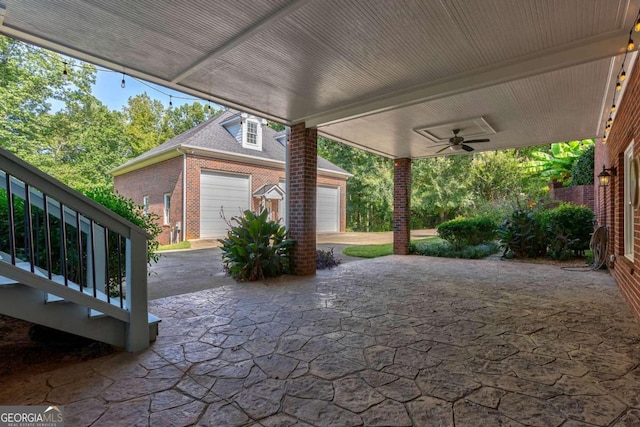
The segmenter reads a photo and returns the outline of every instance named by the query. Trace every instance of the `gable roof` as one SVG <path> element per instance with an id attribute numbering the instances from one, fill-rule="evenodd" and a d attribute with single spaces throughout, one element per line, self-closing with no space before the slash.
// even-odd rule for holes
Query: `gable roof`
<path id="1" fill-rule="evenodd" d="M 237 110 L 229 109 L 152 149 L 127 162 L 111 171 L 112 175 L 116 176 L 178 156 L 185 152 L 202 154 L 230 160 L 235 160 L 253 164 L 276 163 L 284 165 L 286 158 L 286 149 L 276 138 L 282 136 L 283 132 L 278 132 L 266 126 L 262 130 L 262 151 L 244 148 L 222 124 L 240 114 Z M 323 158 L 318 155 L 318 171 L 347 176 L 353 175 L 343 169 Z"/>

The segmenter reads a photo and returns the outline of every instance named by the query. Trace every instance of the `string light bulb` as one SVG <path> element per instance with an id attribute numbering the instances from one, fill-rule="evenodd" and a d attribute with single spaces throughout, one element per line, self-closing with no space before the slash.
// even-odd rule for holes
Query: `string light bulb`
<path id="1" fill-rule="evenodd" d="M 611 124 L 607 124 L 605 130 L 607 131 L 611 129 Z"/>
<path id="2" fill-rule="evenodd" d="M 172 95 L 169 95 L 170 97 L 169 107 L 168 107 L 170 111 L 173 107 L 172 99 Z"/>
<path id="3" fill-rule="evenodd" d="M 209 115 L 211 112 L 211 103 L 209 99 L 208 101 L 208 105 L 207 107 Z"/>
<path id="4" fill-rule="evenodd" d="M 640 17 L 639 17 L 634 27 L 634 31 L 636 32 L 640 32 Z"/>
<path id="5" fill-rule="evenodd" d="M 68 79 L 69 76 L 67 68 L 67 62 L 63 62 L 64 67 L 63 68 L 62 76 L 64 79 Z"/>
<path id="6" fill-rule="evenodd" d="M 626 73 L 624 70 L 620 73 L 619 80 L 621 82 L 622 82 L 626 80 Z"/>
<path id="7" fill-rule="evenodd" d="M 631 38 L 630 37 L 628 43 L 627 48 L 628 51 L 633 51 L 635 49 L 635 45 L 633 39 Z"/>
<path id="8" fill-rule="evenodd" d="M 607 136 L 606 132 L 603 136 L 603 140 L 602 138 L 603 143 L 606 143 L 607 141 L 608 134 Z"/>
<path id="9" fill-rule="evenodd" d="M 611 107 L 610 111 L 612 112 L 612 113 L 616 111 L 616 106 L 614 103 Z"/>
<path id="10" fill-rule="evenodd" d="M 125 74 L 123 71 L 122 76 L 121 85 L 120 85 L 123 90 L 126 86 L 125 78 Z"/>
<path id="11" fill-rule="evenodd" d="M 616 88 L 616 91 L 621 91 L 622 87 L 621 83 L 619 82 L 617 82 L 616 86 L 615 90 Z"/>
<path id="12" fill-rule="evenodd" d="M 608 123 L 609 125 L 612 124 L 613 120 L 611 116 L 610 116 L 607 121 L 607 125 Z"/>

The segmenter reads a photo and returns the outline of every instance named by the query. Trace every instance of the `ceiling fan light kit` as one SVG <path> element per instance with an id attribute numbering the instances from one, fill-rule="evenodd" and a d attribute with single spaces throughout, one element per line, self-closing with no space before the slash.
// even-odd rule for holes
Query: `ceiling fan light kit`
<path id="1" fill-rule="evenodd" d="M 441 149 L 436 152 L 436 154 L 440 153 L 447 149 L 447 148 L 451 151 L 463 151 L 470 152 L 474 151 L 474 148 L 466 144 L 475 143 L 489 142 L 491 139 L 476 139 L 465 141 L 464 137 L 458 135 L 461 131 L 461 129 L 452 129 L 453 137 L 449 138 L 448 145 Z"/>

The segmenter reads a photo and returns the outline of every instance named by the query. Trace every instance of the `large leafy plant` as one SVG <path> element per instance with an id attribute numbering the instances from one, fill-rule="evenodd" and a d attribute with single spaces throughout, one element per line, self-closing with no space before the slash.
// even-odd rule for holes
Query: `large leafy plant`
<path id="1" fill-rule="evenodd" d="M 527 169 L 531 172 L 538 173 L 543 177 L 549 180 L 557 180 L 564 183 L 570 181 L 573 166 L 580 157 L 583 151 L 594 144 L 593 138 L 588 140 L 553 143 L 548 151 L 535 151 L 531 153 L 533 159 L 526 164 Z"/>
<path id="2" fill-rule="evenodd" d="M 518 207 L 498 226 L 498 234 L 501 245 L 504 249 L 503 257 L 530 258 L 541 256 L 546 254 L 547 244 L 547 237 L 545 228 L 534 212 L 530 209 Z"/>
<path id="3" fill-rule="evenodd" d="M 218 240 L 222 245 L 222 260 L 226 271 L 235 279 L 239 281 L 253 281 L 275 276 L 289 272 L 290 262 L 289 258 L 290 252 L 294 244 L 294 240 L 289 238 L 286 229 L 277 222 L 268 219 L 268 211 L 264 210 L 258 214 L 246 209 L 242 216 L 232 217 L 230 221 L 231 226 L 227 233 L 227 238 Z"/>

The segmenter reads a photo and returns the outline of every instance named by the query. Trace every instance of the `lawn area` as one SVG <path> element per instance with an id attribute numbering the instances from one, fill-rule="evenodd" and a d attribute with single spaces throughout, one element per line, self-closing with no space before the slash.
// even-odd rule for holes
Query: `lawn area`
<path id="1" fill-rule="evenodd" d="M 188 241 L 184 241 L 171 245 L 166 245 L 162 246 L 162 245 L 158 247 L 157 251 L 177 250 L 184 249 L 188 249 L 191 247 L 191 243 Z"/>
<path id="2" fill-rule="evenodd" d="M 365 258 L 374 258 L 393 254 L 393 243 L 387 244 L 361 245 L 347 247 L 342 251 L 343 255 Z M 426 244 L 424 243 L 434 244 L 443 242 L 443 240 L 438 237 L 429 237 L 427 238 L 412 240 L 413 243 L 417 243 Z"/>

